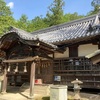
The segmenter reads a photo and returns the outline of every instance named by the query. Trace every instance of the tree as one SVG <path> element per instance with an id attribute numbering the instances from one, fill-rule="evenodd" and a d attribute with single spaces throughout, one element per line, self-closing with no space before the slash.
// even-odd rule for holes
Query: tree
<path id="1" fill-rule="evenodd" d="M 90 15 L 97 14 L 100 10 L 100 0 L 93 0 L 91 3 L 91 5 L 93 8 L 94 9 L 87 14 Z"/>
<path id="2" fill-rule="evenodd" d="M 5 5 L 7 4 L 3 1 L 5 0 L 0 0 L 0 34 L 2 34 L 6 31 L 7 31 L 9 26 L 12 25 L 14 25 L 14 20 L 12 16 L 12 12 L 11 12 L 9 7 Z"/>
<path id="3" fill-rule="evenodd" d="M 27 31 L 28 23 L 28 19 L 27 15 L 23 14 L 22 14 L 19 20 L 18 19 L 15 26 L 19 28 Z"/>
<path id="4" fill-rule="evenodd" d="M 63 18 L 63 22 L 69 22 L 73 20 L 79 19 L 85 17 L 82 15 L 78 15 L 78 13 L 76 12 L 72 14 L 69 13 L 64 15 Z"/>
<path id="5" fill-rule="evenodd" d="M 11 16 L 12 14 L 12 12 L 11 12 L 9 7 L 5 5 L 7 4 L 3 1 L 5 0 L 0 0 L 0 16 Z"/>
<path id="6" fill-rule="evenodd" d="M 42 19 L 42 16 L 39 16 L 35 17 L 34 20 L 33 18 L 31 22 L 30 20 L 30 22 L 27 29 L 29 29 L 26 31 L 32 32 L 36 30 L 42 29 L 47 27 L 48 26 L 45 22 L 43 17 Z"/>
<path id="7" fill-rule="evenodd" d="M 52 4 L 49 6 L 49 10 L 46 15 L 47 19 L 46 19 L 48 22 L 49 26 L 56 25 L 62 23 L 63 14 L 63 10 L 64 2 L 63 0 L 54 0 Z"/>
<path id="8" fill-rule="evenodd" d="M 10 26 L 14 26 L 15 22 L 14 18 L 10 16 L 0 16 L 0 35 L 8 31 L 8 30 Z"/>

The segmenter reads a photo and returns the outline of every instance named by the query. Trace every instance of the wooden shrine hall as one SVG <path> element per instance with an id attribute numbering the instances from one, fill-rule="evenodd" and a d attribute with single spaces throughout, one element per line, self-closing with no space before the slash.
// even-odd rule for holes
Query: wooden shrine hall
<path id="1" fill-rule="evenodd" d="M 3 62 L 2 61 L 4 72 L 4 78 L 2 92 L 6 92 L 7 84 L 11 85 L 15 85 L 15 86 L 19 85 L 19 86 L 23 84 L 25 82 L 30 82 L 30 97 L 34 96 L 33 95 L 33 90 L 35 79 L 42 79 L 43 83 L 52 83 L 53 81 L 53 72 L 52 68 L 53 56 L 54 52 L 57 52 L 61 50 L 58 50 L 58 47 L 52 44 L 41 41 L 36 37 L 32 37 L 31 34 L 27 33 L 26 32 L 16 28 L 11 27 L 9 32 L 5 34 L 2 36 L 1 41 L 0 50 L 1 48 L 1 54 Z M 36 72 L 36 76 L 35 74 Z"/>
<path id="2" fill-rule="evenodd" d="M 34 83 L 35 79 L 42 79 L 43 84 L 66 84 L 71 87 L 71 81 L 75 80 L 77 78 L 85 83 L 82 86 L 86 88 L 100 88 L 100 58 L 98 57 L 95 64 L 89 59 L 85 57 L 100 49 L 100 14 L 96 14 L 85 18 L 66 23 L 54 26 L 44 29 L 29 33 L 20 29 L 13 27 L 11 27 L 9 31 L 3 35 L 0 39 L 0 55 L 2 59 L 1 64 L 3 66 L 4 72 L 4 76 L 3 87 L 2 92 L 5 92 L 7 84 L 12 85 L 20 85 L 24 83 L 25 82 L 30 82 L 30 97 L 34 96 L 33 95 L 33 91 Z"/>

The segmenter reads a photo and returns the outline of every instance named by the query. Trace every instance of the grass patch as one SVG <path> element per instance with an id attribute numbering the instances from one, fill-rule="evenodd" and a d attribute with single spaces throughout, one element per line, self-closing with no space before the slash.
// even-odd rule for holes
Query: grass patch
<path id="1" fill-rule="evenodd" d="M 50 96 L 46 96 L 48 97 L 43 97 L 42 100 L 50 100 Z"/>
<path id="2" fill-rule="evenodd" d="M 50 100 L 50 96 L 37 96 L 39 97 L 35 97 L 35 100 Z"/>

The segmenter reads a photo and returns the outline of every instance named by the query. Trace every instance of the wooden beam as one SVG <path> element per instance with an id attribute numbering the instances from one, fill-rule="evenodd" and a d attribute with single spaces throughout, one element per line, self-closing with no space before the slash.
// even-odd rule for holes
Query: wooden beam
<path id="1" fill-rule="evenodd" d="M 33 56 L 35 57 L 29 57 L 22 59 L 14 59 L 4 60 L 3 63 L 13 63 L 26 62 L 31 61 L 38 60 L 42 59 L 40 60 L 48 60 L 46 59 L 52 60 L 51 57 L 46 58 L 37 56 Z"/>
<path id="2" fill-rule="evenodd" d="M 40 45 L 40 49 L 44 50 L 43 49 L 46 51 L 44 52 L 53 53 L 55 51 L 52 47 L 52 49 L 42 45 Z"/>
<path id="3" fill-rule="evenodd" d="M 33 62 L 31 65 L 31 69 L 30 82 L 30 93 L 29 98 L 34 98 L 34 88 L 35 76 L 35 65 L 37 65 Z"/>
<path id="4" fill-rule="evenodd" d="M 2 62 L 7 63 L 12 63 L 21 62 L 25 62 L 32 61 L 36 59 L 39 59 L 39 57 L 37 56 L 33 57 L 29 57 L 22 59 L 13 59 L 5 60 Z"/>

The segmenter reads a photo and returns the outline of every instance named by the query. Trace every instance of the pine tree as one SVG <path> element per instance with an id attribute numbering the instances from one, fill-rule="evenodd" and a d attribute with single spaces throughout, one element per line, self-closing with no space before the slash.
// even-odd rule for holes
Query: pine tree
<path id="1" fill-rule="evenodd" d="M 63 7 L 65 3 L 63 0 L 54 0 L 52 4 L 47 8 L 49 8 L 49 12 L 48 10 L 46 17 L 47 15 L 47 19 L 49 26 L 56 25 L 62 23 L 63 13 Z"/>

